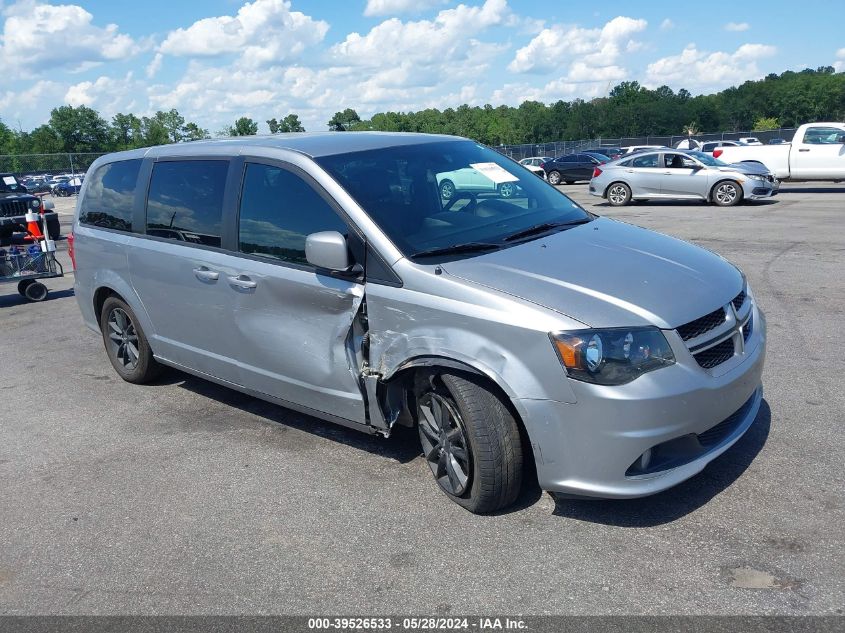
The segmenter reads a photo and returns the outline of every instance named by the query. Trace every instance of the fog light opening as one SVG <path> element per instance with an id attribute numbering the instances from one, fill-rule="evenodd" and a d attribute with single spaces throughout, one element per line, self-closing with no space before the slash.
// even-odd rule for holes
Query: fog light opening
<path id="1" fill-rule="evenodd" d="M 649 448 L 641 455 L 638 461 L 638 469 L 643 471 L 647 470 L 651 462 L 652 454 L 652 450 L 653 449 Z"/>

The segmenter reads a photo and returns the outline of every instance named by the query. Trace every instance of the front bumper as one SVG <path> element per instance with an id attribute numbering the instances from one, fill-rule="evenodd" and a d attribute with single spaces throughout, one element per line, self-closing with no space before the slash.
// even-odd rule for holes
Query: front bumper
<path id="1" fill-rule="evenodd" d="M 710 462 L 736 443 L 755 421 L 762 401 L 761 379 L 765 356 L 765 318 L 755 307 L 755 330 L 748 340 L 742 360 L 723 373 L 706 371 L 689 355 L 683 356 L 683 349 L 676 349 L 677 364 L 644 375 L 627 385 L 608 387 L 570 381 L 578 402 L 570 404 L 547 400 L 519 400 L 519 406 L 533 447 L 540 486 L 545 490 L 580 496 L 607 498 L 634 498 L 661 492 L 697 474 Z M 637 471 L 633 466 L 649 448 L 666 466 Z"/>

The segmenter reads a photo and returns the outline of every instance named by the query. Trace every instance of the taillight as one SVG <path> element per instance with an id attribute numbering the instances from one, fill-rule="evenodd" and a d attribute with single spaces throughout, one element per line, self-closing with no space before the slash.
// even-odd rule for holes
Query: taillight
<path id="1" fill-rule="evenodd" d="M 718 148 L 713 151 L 713 156 L 714 158 L 718 158 L 723 154 L 723 150 Z"/>
<path id="2" fill-rule="evenodd" d="M 595 167 L 593 172 L 592 177 L 595 178 L 601 175 L 602 171 L 599 167 Z"/>
<path id="3" fill-rule="evenodd" d="M 74 271 L 76 268 L 74 247 L 74 237 L 73 233 L 69 233 L 67 237 L 68 247 L 68 253 L 71 260 Z"/>

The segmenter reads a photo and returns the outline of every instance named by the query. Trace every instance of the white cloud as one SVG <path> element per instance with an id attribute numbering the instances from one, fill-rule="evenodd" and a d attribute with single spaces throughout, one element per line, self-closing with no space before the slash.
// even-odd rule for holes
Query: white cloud
<path id="1" fill-rule="evenodd" d="M 424 66 L 441 65 L 445 62 L 468 59 L 472 51 L 483 44 L 473 37 L 492 26 L 501 24 L 511 15 L 506 0 L 486 0 L 482 6 L 470 7 L 462 4 L 452 9 L 440 11 L 434 19 L 409 22 L 403 22 L 396 18 L 388 19 L 376 26 L 363 36 L 356 32 L 349 34 L 344 40 L 331 48 L 330 54 L 336 62 L 343 64 L 384 67 L 391 64 L 415 62 Z"/>
<path id="2" fill-rule="evenodd" d="M 149 114 L 144 83 L 136 79 L 133 73 L 129 72 L 124 77 L 116 78 L 102 75 L 93 81 L 82 81 L 68 87 L 64 96 L 63 102 L 76 108 L 83 105 L 96 109 L 104 118 L 109 119 L 118 112 L 133 112 L 139 116 Z M 143 103 L 138 103 L 138 96 L 143 97 Z"/>
<path id="3" fill-rule="evenodd" d="M 836 55 L 837 61 L 835 61 L 833 65 L 836 72 L 845 72 L 845 48 L 841 48 L 836 51 Z"/>
<path id="4" fill-rule="evenodd" d="M 750 25 L 745 22 L 740 23 L 732 22 L 728 22 L 724 27 L 725 30 L 735 32 L 742 32 L 746 31 L 750 29 Z"/>
<path id="5" fill-rule="evenodd" d="M 157 74 L 160 69 L 162 65 L 163 59 L 163 53 L 156 53 L 153 59 L 147 67 L 145 72 L 147 77 L 152 78 Z"/>
<path id="6" fill-rule="evenodd" d="M 236 15 L 205 18 L 195 22 L 191 26 L 170 32 L 159 48 L 160 53 L 177 56 L 206 57 L 239 53 L 243 64 L 250 67 L 254 67 L 296 58 L 307 48 L 321 42 L 329 28 L 328 23 L 314 19 L 300 12 L 290 10 L 290 2 L 286 0 L 257 0 L 243 5 Z"/>
<path id="7" fill-rule="evenodd" d="M 622 50 L 628 46 L 637 46 L 631 42 L 633 35 L 644 30 L 648 24 L 645 20 L 619 16 L 609 21 L 600 29 L 586 29 L 575 26 L 569 27 L 557 25 L 544 29 L 525 46 L 519 49 L 508 67 L 512 72 L 523 73 L 531 72 L 538 73 L 547 72 L 573 60 L 578 60 L 593 67 L 611 66 L 616 62 Z"/>
<path id="8" fill-rule="evenodd" d="M 664 31 L 672 30 L 675 26 L 674 22 L 671 19 L 667 18 L 662 21 L 660 25 L 660 29 Z"/>
<path id="9" fill-rule="evenodd" d="M 419 13 L 432 8 L 445 4 L 445 0 L 368 0 L 363 14 L 368 17 L 391 15 L 395 15 L 405 13 Z"/>
<path id="10" fill-rule="evenodd" d="M 93 15 L 78 5 L 50 5 L 31 0 L 22 0 L 3 9 L 5 19 L 0 45 L 0 64 L 7 78 L 19 70 L 57 66 L 79 71 L 88 69 L 101 62 L 124 59 L 133 56 L 145 47 L 126 34 L 120 33 L 117 25 L 111 24 L 101 27 L 93 25 Z"/>
<path id="11" fill-rule="evenodd" d="M 763 74 L 757 64 L 759 60 L 775 55 L 778 50 L 774 46 L 759 44 L 743 44 L 734 53 L 701 51 L 693 44 L 689 44 L 679 55 L 664 57 L 648 65 L 645 84 L 654 87 L 665 84 L 679 87 L 703 89 L 717 89 L 748 80 L 759 78 Z"/>

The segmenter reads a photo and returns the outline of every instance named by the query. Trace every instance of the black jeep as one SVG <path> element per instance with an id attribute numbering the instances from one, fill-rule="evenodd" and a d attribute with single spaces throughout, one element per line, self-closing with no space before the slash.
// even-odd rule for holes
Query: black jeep
<path id="1" fill-rule="evenodd" d="M 60 224 L 58 214 L 47 208 L 53 205 L 49 202 L 44 202 L 40 197 L 29 194 L 26 188 L 14 174 L 0 173 L 0 244 L 7 243 L 15 232 L 25 232 L 27 224 L 25 217 L 26 213 L 30 211 L 44 215 L 47 220 L 47 226 L 49 238 L 55 240 L 60 236 Z"/>

